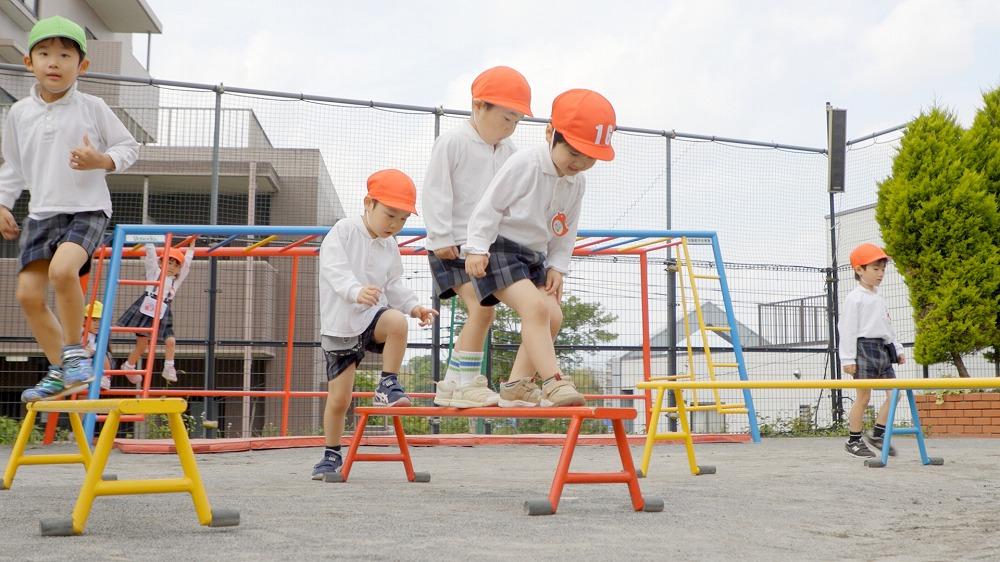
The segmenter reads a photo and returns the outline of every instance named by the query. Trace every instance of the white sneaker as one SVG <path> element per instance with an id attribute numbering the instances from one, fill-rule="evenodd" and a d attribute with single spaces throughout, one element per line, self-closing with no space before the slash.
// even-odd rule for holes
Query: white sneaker
<path id="1" fill-rule="evenodd" d="M 136 374 L 125 375 L 128 381 L 133 384 L 138 384 L 142 383 L 142 375 Z M 137 366 L 124 362 L 121 367 L 122 370 L 135 370 Z"/>
<path id="2" fill-rule="evenodd" d="M 464 386 L 456 386 L 453 392 L 451 402 L 451 407 L 462 408 L 489 407 L 497 406 L 500 398 L 498 394 L 489 388 L 487 378 L 482 375 L 477 375 L 471 384 Z"/>
<path id="3" fill-rule="evenodd" d="M 111 387 L 111 380 L 110 376 L 106 375 L 104 375 L 101 380 L 100 387 L 101 389 L 105 390 L 109 390 Z"/>
<path id="4" fill-rule="evenodd" d="M 436 391 L 433 403 L 438 406 L 445 407 L 451 407 L 453 394 L 457 385 L 454 381 L 446 380 L 436 382 Z"/>
<path id="5" fill-rule="evenodd" d="M 526 378 L 518 381 L 516 385 L 500 384 L 499 404 L 500 408 L 523 407 L 535 407 L 539 406 L 542 400 L 542 392 L 538 385 L 534 382 L 534 378 Z"/>
<path id="6" fill-rule="evenodd" d="M 177 382 L 177 372 L 176 368 L 172 365 L 165 365 L 162 373 L 162 377 L 169 382 Z"/>

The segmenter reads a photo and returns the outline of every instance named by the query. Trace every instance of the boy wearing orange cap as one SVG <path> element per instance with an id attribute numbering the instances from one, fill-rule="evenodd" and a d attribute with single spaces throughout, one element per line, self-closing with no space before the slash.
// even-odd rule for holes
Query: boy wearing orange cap
<path id="1" fill-rule="evenodd" d="M 82 322 L 83 294 L 78 277 L 89 272 L 92 254 L 101 241 L 113 210 L 105 174 L 128 168 L 138 157 L 138 143 L 103 100 L 77 90 L 77 78 L 88 69 L 86 33 L 81 26 L 63 17 L 55 16 L 39 20 L 30 30 L 24 65 L 37 79 L 28 96 L 11 106 L 3 125 L 3 165 L 0 171 L 0 235 L 9 240 L 20 237 L 20 266 L 16 294 L 30 328 L 51 365 L 39 384 L 22 392 L 22 402 L 48 400 L 83 390 L 94 377 L 93 366 L 80 345 L 78 329 Z M 22 230 L 11 212 L 21 193 L 27 189 L 31 195 Z M 51 284 L 55 294 L 55 313 L 47 305 L 47 290 Z"/>
<path id="2" fill-rule="evenodd" d="M 464 250 L 470 213 L 482 196 L 496 172 L 517 149 L 509 138 L 524 115 L 530 116 L 530 86 L 520 73 L 510 67 L 498 66 L 482 72 L 472 84 L 472 110 L 470 119 L 458 127 L 441 135 L 435 143 L 425 177 L 422 194 L 423 216 L 427 231 L 426 246 L 436 293 L 443 299 L 458 295 L 467 307 L 468 317 L 453 348 L 444 380 L 438 382 L 434 401 L 436 405 L 462 408 L 496 406 L 499 400 L 499 395 L 489 388 L 486 378 L 480 374 L 484 342 L 494 318 L 493 307 L 480 305 L 465 269 Z"/>
<path id="3" fill-rule="evenodd" d="M 165 295 L 161 306 L 157 341 L 165 341 L 165 358 L 162 376 L 168 382 L 177 382 L 177 371 L 174 363 L 176 344 L 173 329 L 172 303 L 180 287 L 190 272 L 195 250 L 192 244 L 184 253 L 178 248 L 170 248 L 168 257 L 167 276 L 164 282 Z M 152 327 L 157 297 L 154 286 L 150 286 L 143 294 L 136 299 L 119 319 L 119 325 L 134 327 Z M 147 281 L 155 281 L 160 279 L 160 259 L 157 255 L 155 245 L 146 244 L 144 262 L 145 272 Z M 135 346 L 122 366 L 122 370 L 135 370 L 138 359 L 145 353 L 150 337 L 137 333 Z M 130 383 L 137 384 L 142 382 L 142 375 L 126 375 Z"/>
<path id="4" fill-rule="evenodd" d="M 368 179 L 364 215 L 339 220 L 324 238 L 320 251 L 319 285 L 321 326 L 321 345 L 325 355 L 328 392 L 324 413 L 325 448 L 323 459 L 313 467 L 312 479 L 318 480 L 339 471 L 342 464 L 340 446 L 347 410 L 351 403 L 356 366 L 363 360 L 366 351 L 383 354 L 383 370 L 375 390 L 373 403 L 377 406 L 408 406 L 410 401 L 397 378 L 406 348 L 408 329 L 406 315 L 418 319 L 421 327 L 431 324 L 436 311 L 420 305 L 414 292 L 402 283 L 403 268 L 399 250 L 394 237 L 404 226 L 409 216 L 415 213 L 416 190 L 412 180 L 400 170 L 388 169 L 373 173 Z"/>
<path id="5" fill-rule="evenodd" d="M 885 273 L 888 257 L 881 248 L 873 244 L 866 243 L 860 245 L 851 252 L 850 260 L 858 286 L 848 295 L 840 312 L 838 327 L 840 338 L 839 354 L 843 371 L 857 379 L 896 378 L 892 363 L 904 364 L 903 346 L 899 343 L 892 327 L 886 302 L 877 292 Z M 859 389 L 849 414 L 850 437 L 845 447 L 848 454 L 862 458 L 871 458 L 877 456 L 865 443 L 881 452 L 890 402 L 891 392 L 886 390 L 886 399 L 878 414 L 872 434 L 865 434 L 862 442 L 863 415 L 869 403 L 871 389 Z M 895 453 L 890 448 L 890 456 Z"/>
<path id="6" fill-rule="evenodd" d="M 610 142 L 616 123 L 614 108 L 603 96 L 590 90 L 576 89 L 562 93 L 553 101 L 551 122 L 546 131 L 547 144 L 518 152 L 498 171 L 470 218 L 466 248 L 466 268 L 481 304 L 490 306 L 503 301 L 521 316 L 522 343 L 508 381 L 500 386 L 500 406 L 562 406 L 583 405 L 584 400 L 570 378 L 562 375 L 555 353 L 553 340 L 561 325 L 562 315 L 560 306 L 564 275 L 568 273 L 580 217 L 586 179 L 580 173 L 589 169 L 599 160 L 611 161 L 615 154 Z M 535 372 L 542 378 L 541 397 L 534 381 Z"/>

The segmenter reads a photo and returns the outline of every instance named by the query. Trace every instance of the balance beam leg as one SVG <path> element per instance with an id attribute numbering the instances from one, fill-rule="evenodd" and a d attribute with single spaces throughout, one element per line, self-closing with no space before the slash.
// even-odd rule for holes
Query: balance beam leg
<path id="1" fill-rule="evenodd" d="M 212 524 L 212 511 L 198 469 L 187 431 L 180 414 L 175 412 L 167 415 L 169 425 L 177 454 L 184 474 L 190 481 L 190 493 L 199 522 L 203 527 Z M 102 439 L 106 430 L 101 433 Z M 114 423 L 117 425 L 117 416 Z"/>
<path id="2" fill-rule="evenodd" d="M 369 415 L 366 413 L 362 413 L 358 421 L 353 438 L 349 447 L 348 453 L 344 459 L 344 463 L 341 468 L 340 474 L 342 482 L 346 482 L 353 464 L 364 433 Z"/>
<path id="3" fill-rule="evenodd" d="M 630 478 L 627 483 L 632 504 L 635 511 L 642 511 L 644 507 L 644 500 L 642 496 L 634 466 L 629 446 L 625 432 L 623 420 L 619 419 L 612 420 L 616 442 L 624 471 Z"/>
<path id="4" fill-rule="evenodd" d="M 36 412 L 29 408 L 19 430 L 17 438 L 13 447 L 4 473 L 2 482 L 0 482 L 0 489 L 10 489 L 26 447 L 31 435 L 36 417 Z"/>
<path id="5" fill-rule="evenodd" d="M 71 411 L 68 415 L 74 438 L 78 446 L 85 470 L 88 469 L 92 461 L 92 456 L 89 443 L 87 441 L 82 422 L 78 413 Z"/>
<path id="6" fill-rule="evenodd" d="M 413 482 L 417 479 L 413 469 L 405 434 L 400 416 L 392 416 L 393 423 L 396 436 L 406 475 L 408 481 Z"/>
<path id="7" fill-rule="evenodd" d="M 106 466 L 119 424 L 120 411 L 112 410 L 109 414 L 100 434 L 84 478 L 72 516 L 72 532 L 78 535 L 83 533 L 96 495 L 97 488 L 102 479 L 103 471 Z M 45 529 L 45 521 L 42 521 L 43 533 Z"/>
<path id="8" fill-rule="evenodd" d="M 677 406 L 677 414 L 678 418 L 684 438 L 684 442 L 688 460 L 689 468 L 693 475 L 698 475 L 702 472 L 696 460 L 692 436 L 688 419 L 686 405 L 681 388 L 674 389 L 675 399 Z"/>
<path id="9" fill-rule="evenodd" d="M 653 408 L 649 423 L 647 427 L 647 436 L 642 458 L 640 474 L 644 476 L 648 475 L 652 452 L 655 444 L 658 431 L 658 426 L 662 410 L 664 393 L 664 388 L 660 387 L 657 391 L 655 400 L 653 404 Z"/>
<path id="10" fill-rule="evenodd" d="M 575 416 L 571 418 L 567 434 L 554 477 L 548 498 L 551 508 L 551 513 L 555 513 L 558 508 L 558 504 L 561 497 L 562 490 L 565 485 L 572 459 L 581 429 L 582 425 L 582 418 Z"/>

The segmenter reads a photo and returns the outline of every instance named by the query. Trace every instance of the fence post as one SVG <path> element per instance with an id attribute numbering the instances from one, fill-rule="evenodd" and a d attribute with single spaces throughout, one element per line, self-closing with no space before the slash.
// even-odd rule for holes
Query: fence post
<path id="1" fill-rule="evenodd" d="M 437 384 L 441 379 L 441 372 L 440 349 L 441 344 L 440 333 L 441 327 L 440 314 L 433 316 L 431 351 L 431 360 L 432 380 Z M 440 134 L 440 124 L 441 110 L 440 108 L 434 112 L 434 137 L 436 141 Z M 432 296 L 432 308 L 440 313 L 441 303 L 440 299 L 435 290 Z M 430 423 L 431 434 L 436 434 L 440 433 L 440 423 Z M 436 385 L 431 390 L 436 392 Z"/>
<path id="2" fill-rule="evenodd" d="M 205 357 L 205 369 L 204 390 L 215 390 L 215 350 L 218 283 L 217 258 L 209 256 L 208 310 L 207 341 Z M 215 90 L 215 99 L 210 198 L 210 225 L 218 225 L 218 213 L 220 157 L 221 102 L 224 89 L 221 83 Z M 206 421 L 217 421 L 216 403 L 211 396 L 205 396 L 204 401 L 204 416 Z M 215 429 L 205 429 L 204 434 L 206 438 L 213 438 L 217 435 Z"/>
<path id="3" fill-rule="evenodd" d="M 676 314 L 676 266 L 670 265 L 667 272 L 667 330 L 669 350 L 667 356 L 667 375 L 677 375 L 676 346 L 677 335 L 676 330 L 677 319 Z M 665 174 L 666 208 L 666 229 L 670 230 L 672 226 L 672 139 L 670 133 L 664 132 L 665 142 Z M 677 419 L 673 417 L 668 417 L 668 431 L 677 432 Z M 667 395 L 668 407 L 676 407 L 676 397 L 672 392 Z"/>

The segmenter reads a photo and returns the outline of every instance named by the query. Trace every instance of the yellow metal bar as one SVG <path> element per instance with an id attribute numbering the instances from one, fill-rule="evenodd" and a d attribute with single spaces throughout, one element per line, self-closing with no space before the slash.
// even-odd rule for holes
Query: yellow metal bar
<path id="1" fill-rule="evenodd" d="M 200 524 L 206 526 L 212 524 L 212 515 L 210 505 L 198 469 L 187 431 L 179 413 L 173 412 L 167 416 L 176 451 L 186 479 L 190 481 L 190 493 Z"/>
<path id="2" fill-rule="evenodd" d="M 714 326 L 708 325 L 703 327 L 703 329 L 716 332 L 726 332 L 731 331 L 731 328 L 727 326 Z"/>
<path id="3" fill-rule="evenodd" d="M 35 412 L 29 409 L 26 414 L 18 433 L 18 436 L 12 449 L 11 454 L 4 472 L 2 483 L 2 489 L 10 489 L 17 470 L 18 466 L 23 463 L 25 449 L 31 436 L 36 415 Z"/>
<path id="4" fill-rule="evenodd" d="M 724 404 L 720 407 L 714 404 L 708 404 L 704 405 L 698 405 L 694 406 L 690 405 L 685 406 L 687 411 L 715 411 L 726 414 L 731 413 L 746 413 L 746 408 L 741 404 L 734 405 Z M 677 407 L 664 407 L 663 412 L 669 413 L 678 411 Z M 736 412 L 736 410 L 740 410 L 741 408 L 744 412 Z"/>
<path id="5" fill-rule="evenodd" d="M 29 411 L 48 412 L 109 413 L 113 410 L 118 410 L 122 414 L 166 414 L 174 412 L 179 413 L 186 411 L 187 404 L 185 400 L 180 398 L 166 398 L 144 399 L 128 398 L 126 399 L 70 400 L 32 402 L 27 407 Z"/>
<path id="6" fill-rule="evenodd" d="M 75 453 L 67 453 L 65 454 L 45 454 L 23 455 L 18 464 L 23 466 L 32 465 L 69 464 L 79 463 L 86 465 L 89 459 L 85 459 L 81 454 Z"/>
<path id="7" fill-rule="evenodd" d="M 624 246 L 623 246 L 616 249 L 621 252 L 630 251 L 639 248 L 659 243 L 664 242 L 671 238 L 665 237 L 661 237 L 657 238 L 650 239 L 633 244 Z"/>
<path id="8" fill-rule="evenodd" d="M 190 492 L 192 488 L 192 481 L 187 478 L 170 478 L 166 479 L 152 479 L 105 481 L 99 482 L 95 490 L 95 495 L 99 496 L 173 493 Z"/>
<path id="9" fill-rule="evenodd" d="M 738 363 L 714 363 L 715 367 L 732 368 L 738 368 Z"/>
<path id="10" fill-rule="evenodd" d="M 77 412 L 72 412 L 68 414 L 71 426 L 85 469 L 88 469 L 92 461 L 92 456 L 89 443 L 87 442 L 86 435 L 81 418 Z"/>
<path id="11" fill-rule="evenodd" d="M 102 478 L 119 424 L 120 414 L 118 410 L 112 410 L 108 414 L 98 438 L 97 444 L 80 490 L 78 498 L 73 510 L 72 523 L 74 533 L 82 534 L 85 528 L 99 484 L 101 484 Z M 96 402 L 94 401 L 68 401 L 72 402 Z"/>
<path id="12" fill-rule="evenodd" d="M 270 235 L 259 241 L 243 249 L 244 253 L 249 253 L 253 250 L 259 247 L 264 246 L 268 244 L 278 238 L 278 235 Z"/>
<path id="13" fill-rule="evenodd" d="M 687 434 L 680 432 L 665 432 L 656 434 L 656 438 L 658 441 L 675 440 L 683 440 L 687 438 Z"/>
<path id="14" fill-rule="evenodd" d="M 647 389 L 765 389 L 770 388 L 774 389 L 853 388 L 880 389 L 936 389 L 993 388 L 998 386 L 997 378 L 992 377 L 977 378 L 878 379 L 825 380 L 814 380 L 772 381 L 763 380 L 743 381 L 739 380 L 727 381 L 644 381 L 636 384 L 636 388 Z"/>
<path id="15" fill-rule="evenodd" d="M 693 276 L 698 279 L 717 280 L 719 280 L 719 276 L 715 275 L 714 275 L 697 274 Z"/>
<path id="16" fill-rule="evenodd" d="M 650 427 L 647 427 L 647 437 L 643 453 L 640 469 L 643 475 L 648 475 L 648 470 L 651 458 L 652 450 L 658 435 L 657 431 L 660 419 L 660 415 L 665 390 L 662 388 L 657 388 L 656 397 L 653 403 L 653 410 L 650 419 Z"/>
<path id="17" fill-rule="evenodd" d="M 650 380 L 678 380 L 685 379 L 694 380 L 694 374 L 682 374 L 680 375 L 665 376 L 655 377 L 650 377 Z"/>
<path id="18" fill-rule="evenodd" d="M 686 449 L 689 467 L 692 475 L 698 475 L 700 470 L 696 462 L 695 453 L 685 405 L 681 387 L 673 389 L 678 407 L 678 417 L 681 427 L 681 431 Z"/>

